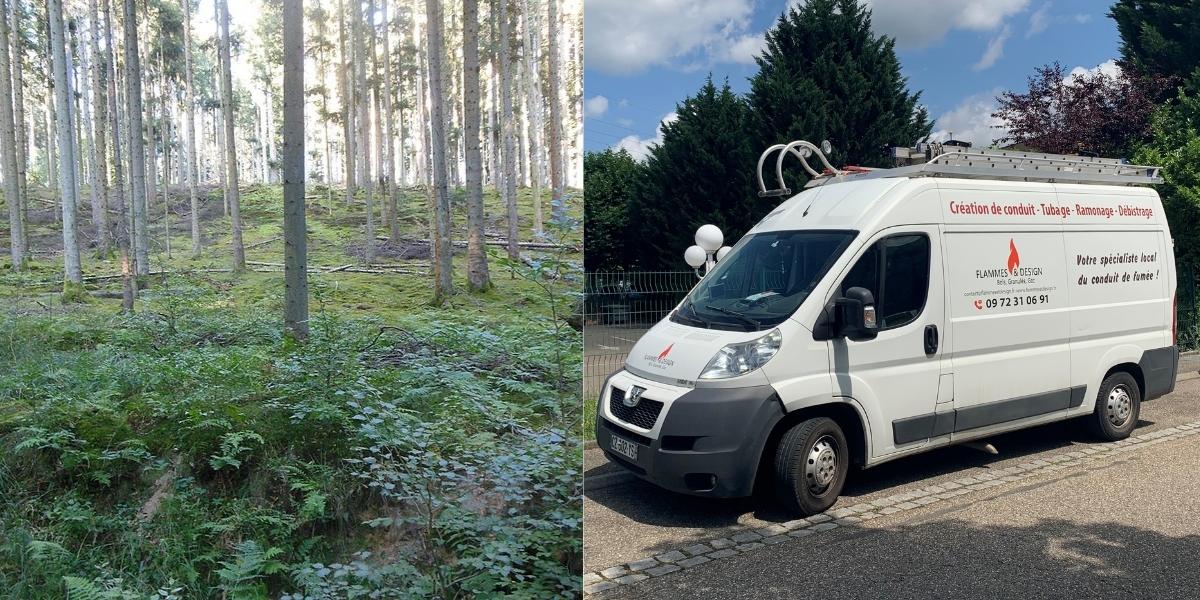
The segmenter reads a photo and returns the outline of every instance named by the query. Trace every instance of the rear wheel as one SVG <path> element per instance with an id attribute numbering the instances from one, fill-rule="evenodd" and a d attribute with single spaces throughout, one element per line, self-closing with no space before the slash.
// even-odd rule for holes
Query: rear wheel
<path id="1" fill-rule="evenodd" d="M 820 417 L 799 422 L 783 435 L 777 448 L 774 463 L 776 496 L 787 510 L 806 516 L 822 512 L 834 504 L 843 487 L 849 467 L 849 451 L 844 433 L 834 420 L 824 417 Z"/>
<path id="2" fill-rule="evenodd" d="M 1140 412 L 1140 390 L 1136 381 L 1131 374 L 1122 371 L 1111 374 L 1102 382 L 1097 396 L 1095 409 L 1092 415 L 1087 419 L 1089 427 L 1093 434 L 1105 441 L 1115 441 L 1127 438 L 1136 426 Z"/>

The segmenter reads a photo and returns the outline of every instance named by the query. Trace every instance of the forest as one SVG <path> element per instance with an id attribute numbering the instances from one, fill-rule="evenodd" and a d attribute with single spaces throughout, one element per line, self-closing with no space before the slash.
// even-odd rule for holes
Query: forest
<path id="1" fill-rule="evenodd" d="M 582 342 L 577 315 L 582 270 L 582 1 L 576 0 L 96 0 L 0 0 L 0 175 L 4 204 L 0 245 L 9 250 L 0 270 L 0 589 L 13 598 L 243 598 L 574 597 L 580 595 L 581 541 L 580 370 Z"/>

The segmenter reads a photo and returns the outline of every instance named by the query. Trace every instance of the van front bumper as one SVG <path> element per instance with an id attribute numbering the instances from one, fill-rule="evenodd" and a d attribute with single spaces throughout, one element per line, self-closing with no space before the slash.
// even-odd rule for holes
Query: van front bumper
<path id="1" fill-rule="evenodd" d="M 698 388 L 685 392 L 668 404 L 658 418 L 657 437 L 653 438 L 637 432 L 627 424 L 610 417 L 603 404 L 609 401 L 612 387 L 605 384 L 597 413 L 596 437 L 598 445 L 610 460 L 642 478 L 668 490 L 695 495 L 714 497 L 740 497 L 752 494 L 763 449 L 775 425 L 785 415 L 773 388 L 767 385 L 732 388 Z M 613 436 L 637 445 L 637 459 L 632 459 L 613 450 Z"/>

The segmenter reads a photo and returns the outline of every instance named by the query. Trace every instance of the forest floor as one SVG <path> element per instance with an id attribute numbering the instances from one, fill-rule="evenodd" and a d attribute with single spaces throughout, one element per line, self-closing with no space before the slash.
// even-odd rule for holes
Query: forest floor
<path id="1" fill-rule="evenodd" d="M 116 256 L 98 257 L 88 206 L 80 206 L 87 302 L 62 302 L 61 232 L 50 192 L 38 187 L 29 216 L 33 260 L 22 274 L 0 266 L 0 523 L 0 586 L 13 598 L 349 598 L 577 596 L 580 592 L 582 459 L 579 439 L 582 336 L 570 325 L 580 289 L 582 192 L 568 192 L 567 219 L 548 236 L 534 238 L 530 190 L 520 190 L 520 240 L 556 243 L 556 248 L 522 249 L 522 260 L 506 260 L 503 247 L 489 246 L 494 289 L 482 294 L 465 293 L 465 248 L 454 252 L 456 293 L 444 307 L 431 306 L 426 203 L 422 189 L 401 190 L 401 242 L 383 241 L 371 266 L 364 262 L 365 211 L 361 200 L 348 208 L 336 189 L 331 204 L 323 187 L 309 187 L 308 212 L 312 336 L 302 345 L 282 336 L 282 188 L 262 185 L 243 188 L 244 244 L 252 272 L 231 273 L 229 225 L 218 188 L 205 188 L 202 200 L 203 253 L 192 259 L 186 188 L 170 191 L 170 257 L 160 201 L 150 206 L 151 272 L 131 315 L 120 311 Z M 461 190 L 454 197 L 454 239 L 466 238 Z M 494 190 L 486 190 L 488 215 L 505 214 Z M 504 221 L 491 217 L 487 233 L 503 238 Z M 378 202 L 377 235 L 388 235 Z M 549 193 L 541 196 L 547 224 L 551 221 Z"/>

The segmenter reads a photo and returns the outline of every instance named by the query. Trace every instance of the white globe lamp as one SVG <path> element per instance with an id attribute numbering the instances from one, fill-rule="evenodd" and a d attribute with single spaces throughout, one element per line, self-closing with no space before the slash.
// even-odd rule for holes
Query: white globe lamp
<path id="1" fill-rule="evenodd" d="M 723 234 L 717 226 L 711 224 L 707 224 L 700 227 L 697 231 L 694 238 L 697 246 L 707 253 L 713 253 L 723 246 Z"/>
<path id="2" fill-rule="evenodd" d="M 684 258 L 688 265 L 695 269 L 697 269 L 705 265 L 707 254 L 704 249 L 697 245 L 688 247 L 684 254 Z"/>
<path id="3" fill-rule="evenodd" d="M 722 246 L 716 253 L 715 257 L 718 262 L 724 259 L 724 258 L 730 251 L 732 247 L 726 246 Z"/>

